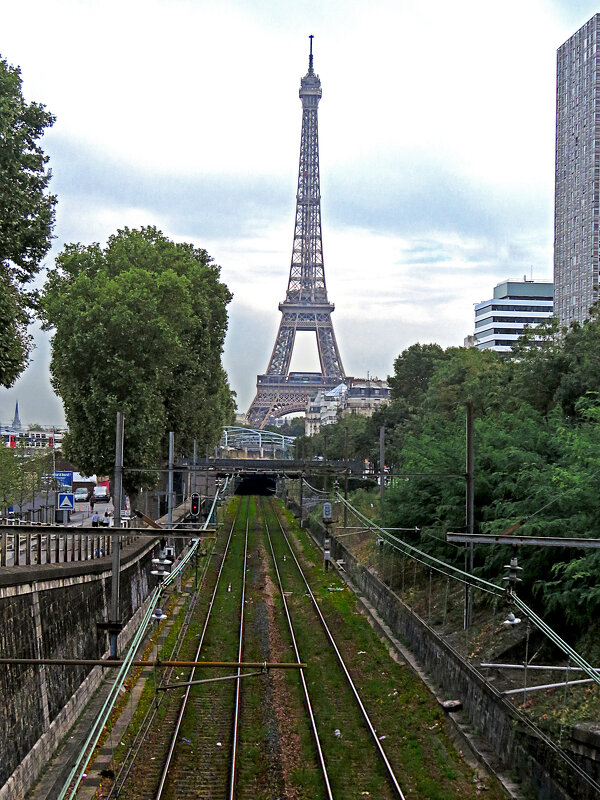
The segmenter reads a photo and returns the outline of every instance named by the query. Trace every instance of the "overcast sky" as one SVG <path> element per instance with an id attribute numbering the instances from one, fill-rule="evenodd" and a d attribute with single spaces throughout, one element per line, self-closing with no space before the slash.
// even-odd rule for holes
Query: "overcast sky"
<path id="1" fill-rule="evenodd" d="M 248 410 L 258 375 L 266 369 L 280 319 L 277 303 L 284 299 L 291 257 L 301 118 L 298 82 L 308 67 L 308 34 L 314 34 L 315 69 L 324 87 L 319 112 L 324 257 L 329 297 L 336 306 L 333 321 L 347 375 L 387 377 L 396 356 L 412 343 L 438 341 L 442 346 L 459 345 L 473 330 L 473 304 L 491 296 L 494 285 L 506 278 L 552 279 L 555 92 L 556 48 L 600 9 L 591 2 L 508 0 L 501 4 L 471 0 L 395 0 L 345 1 L 199 0 L 30 0 L 26 5 L 1 0 L 0 56 L 21 67 L 25 98 L 45 103 L 58 120 L 43 140 L 53 173 L 51 188 L 58 198 L 54 246 L 47 265 L 67 242 L 102 243 L 119 228 L 154 224 L 171 238 L 205 247 L 222 268 L 222 278 L 234 293 L 224 362 L 241 411 Z M 62 423 L 62 405 L 49 386 L 49 339 L 38 331 L 31 366 L 11 390 L 0 389 L 0 422 L 9 423 L 17 399 L 23 422 Z M 317 369 L 315 335 L 299 334 L 292 369 Z"/>

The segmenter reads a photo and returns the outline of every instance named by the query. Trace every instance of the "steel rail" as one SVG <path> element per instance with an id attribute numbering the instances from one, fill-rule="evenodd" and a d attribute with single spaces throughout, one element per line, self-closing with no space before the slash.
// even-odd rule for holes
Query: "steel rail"
<path id="1" fill-rule="evenodd" d="M 154 800 L 161 800 L 165 786 L 169 769 L 171 764 L 179 732 L 185 712 L 190 693 L 191 686 L 188 686 L 182 697 L 179 714 L 174 727 L 168 752 L 166 757 L 158 787 Z M 198 661 L 211 615 L 222 573 L 239 512 L 239 508 L 232 523 L 217 576 L 200 637 L 195 658 L 195 661 Z M 195 671 L 196 667 L 193 667 L 190 674 L 190 682 L 194 679 Z"/>
<path id="2" fill-rule="evenodd" d="M 68 796 L 68 800 L 72 800 L 75 796 L 80 783 L 105 725 L 115 703 L 119 696 L 120 689 L 126 678 L 130 662 L 126 659 L 123 663 L 113 683 L 110 688 L 106 699 L 100 711 L 93 724 L 73 766 L 56 800 L 63 800 Z M 161 587 L 157 587 L 149 597 L 148 607 L 129 647 L 127 655 L 132 660 L 143 638 L 146 628 L 149 623 L 154 606 L 160 596 Z"/>
<path id="3" fill-rule="evenodd" d="M 279 527 L 311 598 L 313 605 L 328 639 L 335 653 L 342 670 L 350 687 L 372 737 L 379 754 L 387 770 L 390 779 L 400 799 L 406 800 L 390 763 L 373 726 L 355 685 L 346 666 L 332 634 L 325 620 L 310 586 L 300 565 L 286 533 L 282 525 L 278 515 L 276 515 Z"/>
<path id="4" fill-rule="evenodd" d="M 183 668 L 251 668 L 274 669 L 298 669 L 306 666 L 306 664 L 291 662 L 241 661 L 159 660 L 135 660 L 131 661 L 106 659 L 91 660 L 81 659 L 47 659 L 21 658 L 0 658 L 0 665 L 63 666 L 100 666 L 104 668 L 121 668 L 125 663 L 129 667 Z"/>
<path id="5" fill-rule="evenodd" d="M 118 772 L 107 799 L 118 797 L 124 787 L 148 732 L 152 726 L 164 697 L 160 697 L 159 701 L 151 704 L 142 720 L 138 731 L 123 760 L 119 766 Z M 180 652 L 187 631 L 196 606 L 198 591 L 197 589 L 188 607 L 184 621 L 179 631 L 171 652 L 172 657 Z M 198 587 L 203 587 L 209 563 L 206 558 Z M 172 676 L 176 666 L 172 666 L 169 676 Z M 163 675 L 163 680 L 169 680 L 167 676 Z"/>
<path id="6" fill-rule="evenodd" d="M 305 702 L 317 750 L 318 757 L 325 784 L 328 800 L 333 800 L 333 794 L 317 728 L 315 719 L 303 669 L 300 669 L 300 677 L 303 689 Z M 280 595 L 283 602 L 284 609 L 287 620 L 297 662 L 300 662 L 300 656 L 298 647 L 284 589 L 273 546 L 270 532 L 266 516 L 264 514 L 264 522 L 279 587 Z M 264 508 L 264 504 L 261 501 L 261 507 Z"/>
<path id="7" fill-rule="evenodd" d="M 232 733 L 232 749 L 228 800 L 234 800 L 235 794 L 237 771 L 236 773 L 239 726 L 241 686 L 241 667 L 238 666 L 237 673 L 235 694 L 233 728 Z M 244 553 L 240 610 L 239 638 L 238 649 L 238 662 L 241 662 L 243 649 L 245 606 L 246 579 L 248 544 L 249 518 L 249 512 L 246 521 Z"/>
<path id="8" fill-rule="evenodd" d="M 57 800 L 63 800 L 69 791 L 69 800 L 74 798 L 104 727 L 119 696 L 121 687 L 125 680 L 129 667 L 148 627 L 155 604 L 168 584 L 180 573 L 187 561 L 198 547 L 199 540 L 196 540 L 184 558 L 180 560 L 176 568 L 163 583 L 156 587 L 146 600 L 148 607 L 128 647 L 126 659 L 118 673 L 99 714 L 96 718 L 85 742 L 62 788 Z M 208 518 L 212 515 L 220 493 L 216 491 Z M 227 479 L 223 487 L 223 493 L 227 486 Z M 203 528 L 208 527 L 208 519 Z"/>

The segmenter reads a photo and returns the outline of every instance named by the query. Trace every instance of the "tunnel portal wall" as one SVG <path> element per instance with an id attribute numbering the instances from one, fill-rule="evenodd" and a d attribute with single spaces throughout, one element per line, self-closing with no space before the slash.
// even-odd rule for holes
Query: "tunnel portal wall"
<path id="1" fill-rule="evenodd" d="M 271 496 L 275 494 L 277 485 L 277 476 L 267 475 L 241 475 L 236 478 L 236 485 L 235 494 L 240 495 L 252 495 Z"/>

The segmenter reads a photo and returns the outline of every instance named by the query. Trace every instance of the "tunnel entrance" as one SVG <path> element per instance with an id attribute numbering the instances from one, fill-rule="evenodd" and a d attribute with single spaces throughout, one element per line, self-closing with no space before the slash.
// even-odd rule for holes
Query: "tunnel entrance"
<path id="1" fill-rule="evenodd" d="M 235 495 L 252 495 L 271 496 L 275 494 L 276 490 L 276 477 L 267 475 L 248 475 L 248 476 L 238 476 L 238 484 L 235 491 Z"/>

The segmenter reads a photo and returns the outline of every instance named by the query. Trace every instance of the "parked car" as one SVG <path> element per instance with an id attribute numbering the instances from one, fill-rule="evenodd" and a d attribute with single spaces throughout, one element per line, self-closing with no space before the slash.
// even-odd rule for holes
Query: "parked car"
<path id="1" fill-rule="evenodd" d="M 105 486 L 95 486 L 93 492 L 93 497 L 95 502 L 109 502 L 110 500 L 109 488 Z"/>
<path id="2" fill-rule="evenodd" d="M 88 489 L 84 487 L 80 487 L 75 490 L 74 495 L 74 503 L 81 502 L 87 502 L 90 498 L 90 493 Z"/>

